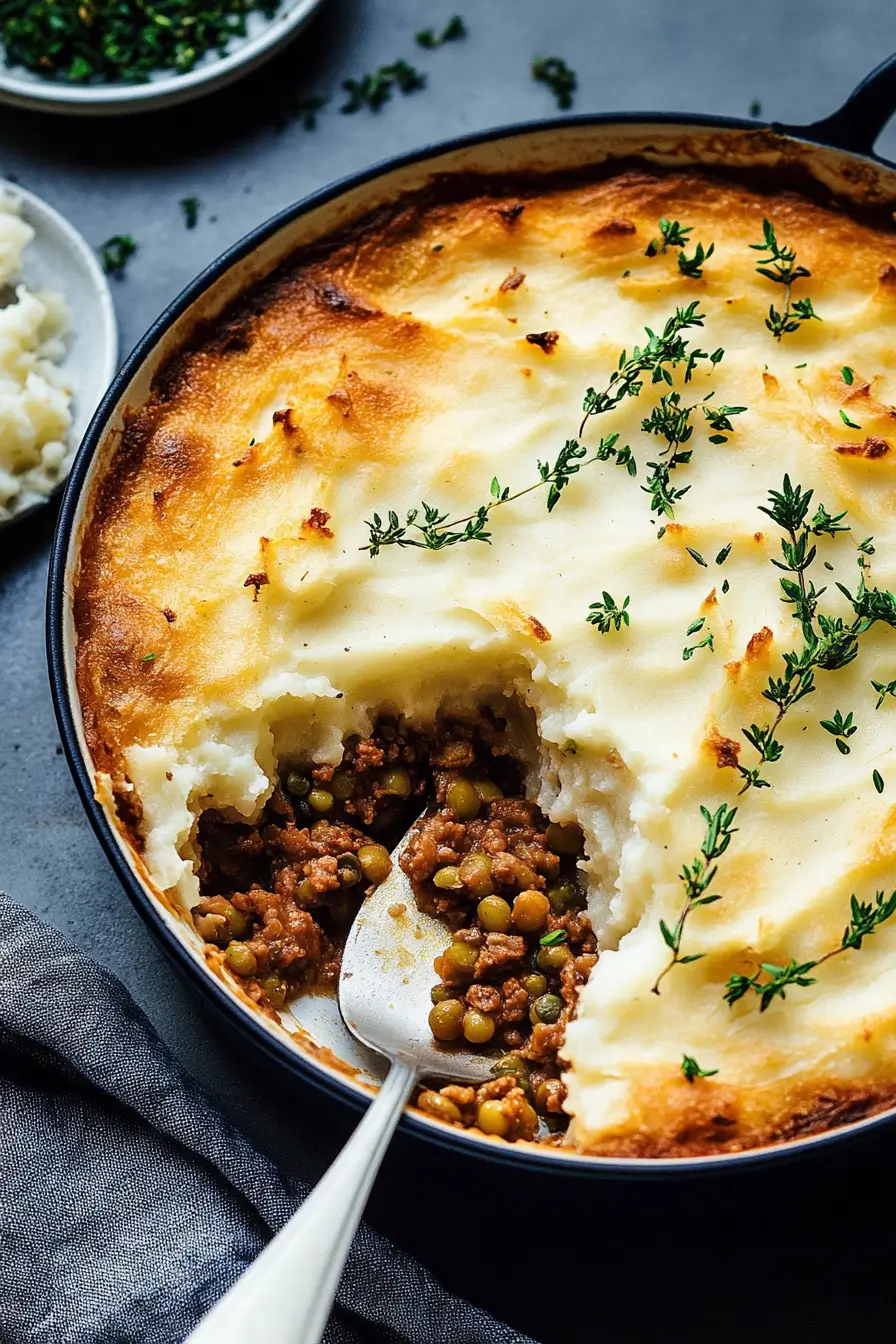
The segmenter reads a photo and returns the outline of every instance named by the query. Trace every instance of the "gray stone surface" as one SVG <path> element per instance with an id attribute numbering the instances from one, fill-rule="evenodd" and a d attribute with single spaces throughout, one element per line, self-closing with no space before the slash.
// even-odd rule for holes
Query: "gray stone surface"
<path id="1" fill-rule="evenodd" d="M 428 54 L 414 46 L 414 29 L 446 18 L 452 9 L 432 0 L 330 0 L 318 20 L 274 65 L 232 90 L 181 110 L 117 122 L 58 119 L 0 109 L 0 173 L 11 173 L 67 215 L 95 245 L 117 231 L 134 233 L 140 250 L 115 292 L 124 352 L 183 285 L 232 242 L 279 208 L 334 179 L 386 156 L 455 134 L 553 112 L 553 100 L 527 73 L 536 54 L 562 54 L 580 73 L 576 110 L 686 110 L 746 116 L 751 99 L 760 99 L 765 116 L 791 122 L 810 121 L 834 109 L 861 77 L 896 46 L 891 0 L 752 0 L 631 1 L 610 5 L 604 0 L 486 0 L 462 6 L 471 30 L 469 40 Z M 203 1019 L 196 998 L 179 983 L 120 888 L 83 815 L 58 743 L 45 670 L 43 614 L 49 531 L 46 519 L 0 541 L 0 885 L 119 974 L 176 1054 L 253 1139 L 285 1163 L 313 1174 L 340 1136 L 339 1115 L 324 1125 L 303 1122 L 306 1106 L 257 1076 Z M 388 104 L 379 114 L 339 115 L 339 83 L 400 56 L 412 60 L 430 75 L 426 91 Z M 275 104 L 287 92 L 333 94 L 316 130 L 308 132 L 295 119 L 277 130 Z M 386 1222 L 410 1215 L 419 1231 L 417 1198 L 395 1183 L 375 1207 Z M 177 201 L 195 194 L 202 202 L 199 226 L 186 232 Z M 591 1338 L 570 1316 L 561 1333 L 541 1324 L 550 1338 Z M 478 1296 L 470 1262 L 455 1277 L 456 1286 Z M 896 156 L 896 132 L 887 131 L 880 147 Z M 863 1339 L 879 1338 L 869 1317 Z"/>

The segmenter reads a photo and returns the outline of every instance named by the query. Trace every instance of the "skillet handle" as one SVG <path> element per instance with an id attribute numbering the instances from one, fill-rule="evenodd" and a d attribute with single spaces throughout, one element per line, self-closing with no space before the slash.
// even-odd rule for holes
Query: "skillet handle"
<path id="1" fill-rule="evenodd" d="M 805 126 L 782 126 L 774 128 L 835 148 L 873 157 L 874 146 L 880 134 L 896 110 L 896 52 L 873 70 L 853 91 L 842 106 L 826 118 Z"/>

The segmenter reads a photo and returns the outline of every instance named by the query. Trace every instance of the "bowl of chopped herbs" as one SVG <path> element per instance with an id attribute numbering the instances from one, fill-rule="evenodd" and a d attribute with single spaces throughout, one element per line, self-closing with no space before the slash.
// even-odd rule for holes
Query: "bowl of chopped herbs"
<path id="1" fill-rule="evenodd" d="M 46 111 L 87 115 L 120 114 L 174 105 L 230 83 L 275 54 L 304 26 L 324 0 L 0 0 L 0 101 Z"/>

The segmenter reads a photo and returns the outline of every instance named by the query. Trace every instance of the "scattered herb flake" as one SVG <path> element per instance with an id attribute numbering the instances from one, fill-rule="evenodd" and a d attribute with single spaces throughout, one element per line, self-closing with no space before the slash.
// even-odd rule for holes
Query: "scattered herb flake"
<path id="1" fill-rule="evenodd" d="M 183 212 L 186 226 L 188 230 L 194 229 L 198 221 L 198 216 L 200 204 L 199 198 L 194 196 L 180 199 L 180 205 Z"/>
<path id="2" fill-rule="evenodd" d="M 873 772 L 872 779 L 876 792 L 881 795 L 884 790 L 884 781 L 879 771 L 876 768 Z"/>
<path id="3" fill-rule="evenodd" d="M 101 261 L 106 274 L 119 279 L 123 277 L 127 263 L 137 250 L 137 244 L 131 235 L 114 235 L 105 241 L 99 249 Z"/>
<path id="4" fill-rule="evenodd" d="M 615 601 L 609 593 L 604 591 L 602 595 L 604 601 L 591 604 L 586 618 L 586 622 L 597 627 L 600 633 L 608 633 L 614 628 L 618 632 L 623 625 L 630 627 L 630 617 L 628 609 L 630 600 L 629 596 L 625 597 L 622 607 L 618 607 Z"/>
<path id="5" fill-rule="evenodd" d="M 852 420 L 841 407 L 839 414 L 842 421 L 847 427 L 858 430 L 862 427 Z"/>
<path id="6" fill-rule="evenodd" d="M 757 98 L 750 102 L 748 112 L 750 118 L 756 119 L 762 116 L 762 107 L 760 102 Z"/>
<path id="7" fill-rule="evenodd" d="M 723 582 L 721 590 L 723 594 L 727 594 L 729 592 L 730 586 L 729 582 L 726 578 Z"/>
<path id="8" fill-rule="evenodd" d="M 557 929 L 542 936 L 539 941 L 541 947 L 549 947 L 558 945 L 566 941 L 567 934 L 564 929 Z"/>
<path id="9" fill-rule="evenodd" d="M 573 105 L 573 96 L 577 88 L 577 75 L 562 58 L 555 57 L 533 59 L 531 70 L 533 79 L 546 85 L 555 96 L 559 109 L 568 110 Z"/>
<path id="10" fill-rule="evenodd" d="M 146 662 L 150 662 L 154 660 L 159 656 L 157 652 L 150 652 L 144 655 L 143 654 L 141 661 Z"/>
<path id="11" fill-rule="evenodd" d="M 697 564 L 703 567 L 708 567 L 707 563 L 700 553 L 693 548 L 689 546 L 685 548 L 687 552 Z"/>
<path id="12" fill-rule="evenodd" d="M 847 386 L 852 386 L 854 382 L 854 371 L 848 366 L 843 366 L 841 369 L 841 373 L 843 381 Z"/>
<path id="13" fill-rule="evenodd" d="M 716 565 L 721 565 L 725 563 L 731 551 L 733 543 L 727 543 L 718 553 L 715 558 Z"/>
<path id="14" fill-rule="evenodd" d="M 401 93 L 406 95 L 422 89 L 426 86 L 426 76 L 400 58 L 391 65 L 379 67 L 373 74 L 367 74 L 358 79 L 345 79 L 342 85 L 349 97 L 339 110 L 344 114 L 353 114 L 365 107 L 375 112 L 391 99 L 393 90 L 397 87 Z"/>
<path id="15" fill-rule="evenodd" d="M 887 697 L 888 696 L 896 698 L 896 680 L 885 683 L 872 680 L 871 684 L 878 694 L 878 699 L 874 709 L 879 710 Z"/>
<path id="16" fill-rule="evenodd" d="M 680 951 L 683 933 L 689 915 L 696 908 L 714 903 L 721 899 L 720 895 L 707 893 L 717 874 L 716 860 L 725 853 L 736 830 L 732 825 L 737 813 L 737 808 L 729 808 L 723 804 L 713 815 L 704 805 L 700 809 L 706 828 L 706 834 L 698 856 L 688 865 L 684 864 L 679 876 L 685 890 L 685 903 L 674 926 L 670 928 L 662 918 L 659 922 L 662 939 L 671 953 L 671 957 L 651 988 L 659 996 L 661 981 L 676 964 L 688 964 L 701 959 L 706 954 L 690 954 L 682 956 Z"/>
<path id="17" fill-rule="evenodd" d="M 462 16 L 456 15 L 449 19 L 442 31 L 437 32 L 431 27 L 416 33 L 415 39 L 419 46 L 427 50 L 434 50 L 447 42 L 459 40 L 467 36 L 468 31 Z"/>
<path id="18" fill-rule="evenodd" d="M 693 1084 L 696 1078 L 706 1078 L 714 1076 L 720 1071 L 717 1069 L 705 1070 L 697 1063 L 696 1059 L 686 1054 L 683 1054 L 681 1064 L 681 1071 L 689 1083 Z"/>

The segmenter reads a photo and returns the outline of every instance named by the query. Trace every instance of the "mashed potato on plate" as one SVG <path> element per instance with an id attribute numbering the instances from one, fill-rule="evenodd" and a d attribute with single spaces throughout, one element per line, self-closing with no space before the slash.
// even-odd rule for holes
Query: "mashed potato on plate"
<path id="1" fill-rule="evenodd" d="M 20 278 L 22 257 L 35 232 L 21 217 L 18 205 L 9 194 L 0 195 L 0 298 L 12 297 L 0 311 L 0 525 L 17 513 L 47 497 L 64 475 L 70 460 L 66 438 L 71 421 L 70 404 L 73 391 L 60 365 L 65 351 L 64 339 L 69 323 L 64 296 L 54 292 L 34 293 Z"/>

